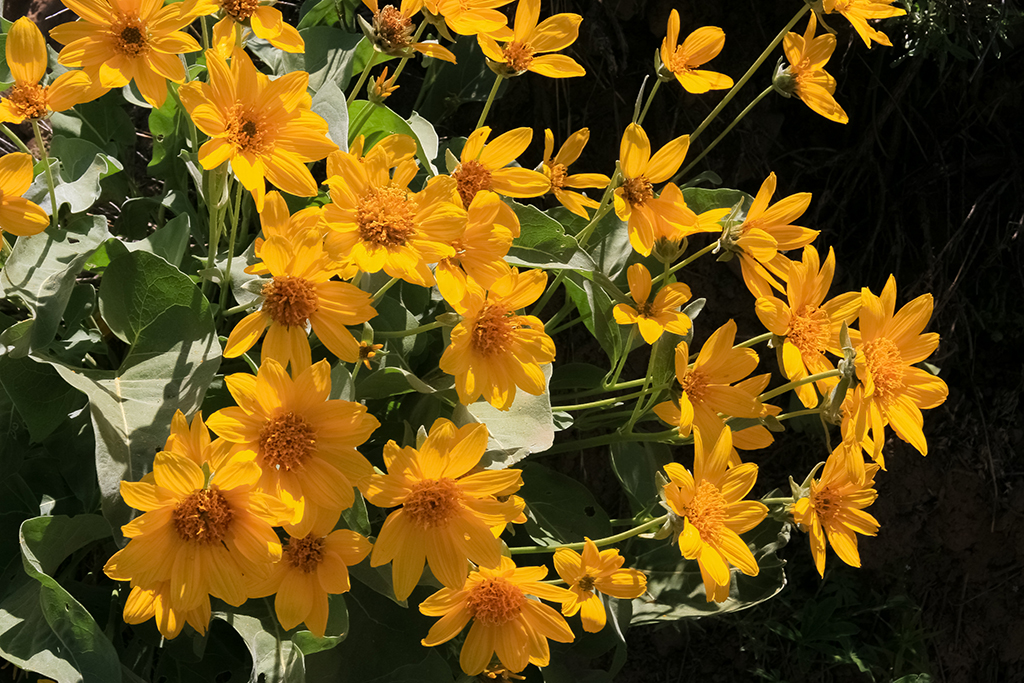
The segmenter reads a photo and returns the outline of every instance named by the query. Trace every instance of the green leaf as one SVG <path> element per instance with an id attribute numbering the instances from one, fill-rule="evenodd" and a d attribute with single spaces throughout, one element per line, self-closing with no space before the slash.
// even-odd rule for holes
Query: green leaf
<path id="1" fill-rule="evenodd" d="M 302 7 L 303 12 L 300 20 L 296 27 L 300 30 L 323 24 L 330 25 L 337 23 L 339 19 L 337 8 L 336 0 L 307 0 Z"/>
<path id="2" fill-rule="evenodd" d="M 191 235 L 191 222 L 188 214 L 182 214 L 171 219 L 166 224 L 143 239 L 138 241 L 125 243 L 125 247 L 130 251 L 141 251 L 153 254 L 160 257 L 173 266 L 180 266 L 186 252 Z"/>
<path id="3" fill-rule="evenodd" d="M 87 260 L 100 245 L 110 237 L 105 219 L 100 216 L 84 216 L 75 219 L 66 229 L 48 230 L 35 236 L 19 238 L 7 263 L 0 274 L 0 286 L 5 297 L 21 299 L 33 313 L 28 347 L 34 349 L 42 348 L 53 340 L 75 285 L 75 279 Z"/>
<path id="4" fill-rule="evenodd" d="M 608 515 L 597 502 L 590 490 L 576 480 L 535 463 L 527 463 L 522 469 L 523 486 L 517 493 L 525 499 L 528 520 L 525 526 L 528 533 L 540 545 L 554 545 L 563 543 L 584 541 L 584 537 L 595 539 L 612 535 Z"/>
<path id="5" fill-rule="evenodd" d="M 33 442 L 40 442 L 60 426 L 70 412 L 81 406 L 81 395 L 65 382 L 52 367 L 36 363 L 26 358 L 16 358 L 0 357 L 0 380 L 29 430 Z"/>
<path id="6" fill-rule="evenodd" d="M 563 268 L 594 269 L 594 265 L 584 253 L 580 252 L 576 240 L 567 234 L 560 223 L 535 207 L 511 201 L 510 203 L 520 222 L 520 236 L 515 239 L 509 253 L 509 264 L 542 268 Z"/>
<path id="7" fill-rule="evenodd" d="M 373 107 L 373 111 L 357 131 L 349 131 L 350 138 L 354 135 L 363 135 L 366 139 L 365 151 L 385 137 L 395 133 L 407 135 L 415 139 L 417 143 L 417 158 L 423 166 L 433 168 L 432 159 L 436 156 L 437 144 L 436 132 L 431 128 L 427 129 L 417 114 L 414 119 L 416 129 L 407 121 L 386 106 L 373 104 L 365 100 L 354 100 L 348 107 L 349 122 L 358 120 L 362 112 L 368 107 Z M 417 130 L 424 133 L 426 140 L 426 146 L 420 138 Z M 433 156 L 428 153 L 431 148 L 434 152 Z"/>
<path id="8" fill-rule="evenodd" d="M 107 96 L 75 107 L 64 112 L 55 112 L 50 119 L 54 137 L 69 139 L 80 138 L 96 145 L 104 151 L 116 156 L 117 148 L 125 151 L 133 149 L 135 144 L 135 126 L 116 96 Z"/>
<path id="9" fill-rule="evenodd" d="M 50 576 L 66 558 L 76 551 L 98 540 L 110 538 L 111 530 L 106 521 L 96 515 L 80 515 L 75 517 L 39 517 L 27 520 L 21 525 L 20 540 L 24 570 L 28 577 L 23 586 L 9 595 L 0 605 L 0 654 L 17 666 L 54 679 L 60 683 L 120 681 L 121 666 L 113 646 L 85 608 Z"/>
<path id="10" fill-rule="evenodd" d="M 736 218 L 742 221 L 753 200 L 752 196 L 742 191 L 728 188 L 711 189 L 691 187 L 681 190 L 687 205 L 691 210 L 698 214 L 714 209 L 725 208 L 731 208 L 740 203 L 742 212 Z"/>
<path id="11" fill-rule="evenodd" d="M 365 38 L 360 34 L 351 34 L 340 29 L 324 26 L 315 26 L 298 31 L 305 42 L 305 51 L 301 53 L 284 53 L 274 48 L 256 52 L 278 75 L 301 70 L 309 73 L 309 88 L 316 94 L 327 81 L 333 83 L 340 89 L 345 90 L 354 72 L 353 68 L 357 45 Z"/>
<path id="12" fill-rule="evenodd" d="M 585 249 L 598 270 L 613 280 L 617 279 L 625 270 L 633 253 L 629 240 L 627 224 L 619 219 L 614 211 L 608 211 L 595 226 Z M 568 234 L 576 235 L 590 222 L 560 206 L 549 209 L 546 213 L 563 225 Z"/>
<path id="13" fill-rule="evenodd" d="M 607 373 L 605 369 L 589 363 L 569 363 L 557 366 L 554 370 L 550 388 L 555 391 L 566 391 L 584 389 L 594 389 L 600 387 Z"/>
<path id="14" fill-rule="evenodd" d="M 424 97 L 420 111 L 421 115 L 436 124 L 451 115 L 465 102 L 485 102 L 495 81 L 495 75 L 487 67 L 477 40 L 469 36 L 457 36 L 456 42 L 448 47 L 456 55 L 457 63 L 453 64 L 437 61 L 431 66 L 439 75 Z M 502 83 L 497 94 L 499 99 L 507 87 L 507 83 Z"/>
<path id="15" fill-rule="evenodd" d="M 247 614 L 232 612 L 214 612 L 212 616 L 223 620 L 236 630 L 246 643 L 253 661 L 253 667 L 250 680 L 268 683 L 295 683 L 305 681 L 305 666 L 302 650 L 290 640 L 282 638 L 283 632 L 274 615 L 262 614 L 258 617 Z"/>
<path id="16" fill-rule="evenodd" d="M 653 508 L 658 499 L 659 490 L 655 480 L 655 474 L 663 469 L 666 464 L 673 461 L 670 447 L 665 444 L 650 442 L 619 442 L 611 445 L 611 464 L 616 476 L 622 484 L 630 503 L 631 509 L 634 515 Z"/>
<path id="17" fill-rule="evenodd" d="M 328 125 L 328 137 L 343 151 L 348 149 L 348 112 L 345 95 L 333 81 L 326 81 L 316 92 L 312 100 L 311 110 L 325 119 Z"/>
<path id="18" fill-rule="evenodd" d="M 566 291 L 575 304 L 584 324 L 611 360 L 616 360 L 623 346 L 622 332 L 624 328 L 616 323 L 612 314 L 614 303 L 604 288 L 580 273 L 572 271 L 564 280 Z"/>
<path id="19" fill-rule="evenodd" d="M 50 164 L 54 177 L 57 206 L 69 205 L 72 213 L 82 213 L 92 207 L 101 194 L 100 180 L 124 169 L 121 162 L 107 154 L 93 143 L 83 139 L 56 136 L 52 139 Z M 50 214 L 52 210 L 44 166 L 39 162 L 35 167 L 36 178 L 23 196 L 36 203 Z"/>

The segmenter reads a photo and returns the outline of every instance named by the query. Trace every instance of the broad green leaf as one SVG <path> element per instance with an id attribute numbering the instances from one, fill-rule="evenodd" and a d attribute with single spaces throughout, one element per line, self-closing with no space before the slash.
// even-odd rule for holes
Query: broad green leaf
<path id="1" fill-rule="evenodd" d="M 27 358 L 14 358 L 2 356 L 0 360 L 0 381 L 13 402 L 26 425 L 34 442 L 40 442 L 58 428 L 71 411 L 82 406 L 82 396 L 64 381 L 52 367 L 39 364 Z"/>
<path id="2" fill-rule="evenodd" d="M 348 150 L 348 112 L 345 95 L 333 81 L 325 81 L 313 97 L 311 110 L 325 119 L 328 125 L 328 137 L 343 151 Z"/>
<path id="3" fill-rule="evenodd" d="M 588 240 L 585 250 L 598 270 L 613 280 L 617 280 L 625 270 L 633 253 L 629 240 L 627 224 L 619 219 L 614 211 L 608 211 L 596 225 Z M 546 213 L 561 224 L 568 234 L 576 235 L 590 222 L 560 206 L 550 209 Z"/>
<path id="4" fill-rule="evenodd" d="M 437 168 L 433 162 L 438 159 L 439 145 L 438 135 L 433 126 L 429 121 L 413 111 L 408 123 L 420 145 L 419 160 L 428 167 L 431 175 L 437 175 Z"/>
<path id="5" fill-rule="evenodd" d="M 130 251 L 143 251 L 158 256 L 174 266 L 180 266 L 186 252 L 191 235 L 191 227 L 190 218 L 186 213 L 173 218 L 164 225 L 142 240 L 125 243 L 125 247 Z"/>
<path id="6" fill-rule="evenodd" d="M 584 324 L 611 360 L 615 361 L 623 346 L 622 331 L 626 329 L 615 321 L 612 312 L 615 303 L 604 289 L 581 273 L 571 271 L 564 281 L 567 294 L 574 302 Z"/>
<path id="7" fill-rule="evenodd" d="M 367 141 L 364 149 L 369 149 L 381 139 L 395 133 L 407 135 L 415 139 L 417 143 L 417 157 L 421 165 L 434 169 L 432 162 L 437 150 L 437 137 L 432 128 L 427 128 L 418 114 L 414 120 L 416 129 L 407 121 L 386 106 L 374 104 L 364 100 L 354 100 L 348 107 L 348 122 L 358 121 L 368 106 L 374 108 L 357 131 L 350 128 L 349 133 L 350 142 L 357 135 L 363 135 Z M 427 139 L 426 144 L 420 139 L 417 129 L 423 132 Z M 434 155 L 429 154 L 430 149 L 434 149 Z"/>
<path id="8" fill-rule="evenodd" d="M 93 143 L 83 139 L 55 136 L 51 142 L 50 163 L 54 177 L 57 206 L 69 205 L 72 213 L 82 213 L 91 208 L 101 194 L 100 180 L 124 169 L 120 161 L 108 155 Z M 44 165 L 40 161 L 35 168 L 36 178 L 23 196 L 39 205 L 49 214 L 52 210 Z"/>
<path id="9" fill-rule="evenodd" d="M 19 238 L 7 263 L 0 274 L 0 286 L 5 297 L 21 299 L 33 313 L 28 347 L 35 349 L 42 348 L 53 340 L 75 285 L 75 279 L 88 259 L 99 246 L 110 237 L 105 219 L 100 216 L 84 216 L 75 219 L 66 229 L 48 230 L 35 236 Z"/>
<path id="10" fill-rule="evenodd" d="M 593 264 L 586 255 L 579 252 L 576 240 L 565 232 L 561 224 L 535 207 L 512 201 L 511 205 L 520 221 L 520 236 L 515 239 L 509 253 L 509 264 L 543 268 L 563 268 L 567 267 L 583 269 L 592 268 Z"/>
<path id="11" fill-rule="evenodd" d="M 456 43 L 447 46 L 456 55 L 457 63 L 452 64 L 436 60 L 428 60 L 428 68 L 436 72 L 436 79 L 424 97 L 422 104 L 418 107 L 421 115 L 436 124 L 453 114 L 464 102 L 485 102 L 495 81 L 494 73 L 489 70 L 484 61 L 482 52 L 475 38 L 468 36 L 457 36 Z M 496 97 L 500 98 L 507 87 L 507 83 L 502 82 Z"/>
<path id="12" fill-rule="evenodd" d="M 54 137 L 58 136 L 69 139 L 80 138 L 96 145 L 107 153 L 116 156 L 118 149 L 127 151 L 133 149 L 135 144 L 135 126 L 123 107 L 124 103 L 115 96 L 109 95 L 87 103 L 77 105 L 74 109 L 52 114 L 50 120 Z M 168 96 L 168 100 L 173 102 L 174 98 Z"/>
<path id="13" fill-rule="evenodd" d="M 587 363 L 569 363 L 562 365 L 558 365 L 554 370 L 551 385 L 552 391 L 566 391 L 584 389 L 594 389 L 600 387 L 607 373 L 606 369 Z"/>
<path id="14" fill-rule="evenodd" d="M 670 447 L 666 444 L 651 442 L 621 442 L 610 445 L 610 455 L 612 468 L 629 498 L 631 509 L 634 515 L 646 510 L 651 510 L 657 503 L 659 492 L 655 479 L 655 474 L 663 469 L 665 464 L 673 461 Z"/>
<path id="15" fill-rule="evenodd" d="M 305 51 L 301 53 L 285 53 L 273 48 L 259 52 L 259 56 L 279 75 L 299 70 L 309 73 L 309 87 L 312 92 L 317 93 L 325 83 L 331 82 L 344 91 L 354 71 L 353 66 L 357 46 L 364 36 L 348 33 L 340 29 L 324 26 L 316 26 L 303 29 L 299 32 L 305 43 Z"/>
<path id="16" fill-rule="evenodd" d="M 528 533 L 539 545 L 554 545 L 563 543 L 584 541 L 584 537 L 596 539 L 612 535 L 608 515 L 600 506 L 588 488 L 574 479 L 536 463 L 527 463 L 522 469 L 523 486 L 517 493 L 526 500 L 528 521 L 525 526 Z"/>
<path id="17" fill-rule="evenodd" d="M 302 651 L 295 643 L 283 637 L 285 632 L 276 621 L 276 616 L 264 612 L 259 616 L 255 616 L 234 612 L 213 612 L 213 618 L 222 619 L 239 633 L 249 650 L 253 662 L 253 666 L 250 680 L 268 683 L 292 683 L 305 681 L 305 665 Z M 264 605 L 270 601 L 261 601 L 240 608 L 251 611 L 256 609 L 255 605 Z"/>
<path id="18" fill-rule="evenodd" d="M 303 3 L 300 21 L 295 28 L 300 30 L 323 24 L 324 25 L 332 25 L 338 22 L 339 19 L 336 0 L 307 0 Z"/>
<path id="19" fill-rule="evenodd" d="M 691 187 L 681 190 L 688 207 L 694 212 L 699 214 L 712 209 L 731 208 L 739 204 L 741 205 L 741 212 L 737 219 L 742 221 L 753 200 L 752 196 L 739 190 L 725 188 L 711 189 Z"/>

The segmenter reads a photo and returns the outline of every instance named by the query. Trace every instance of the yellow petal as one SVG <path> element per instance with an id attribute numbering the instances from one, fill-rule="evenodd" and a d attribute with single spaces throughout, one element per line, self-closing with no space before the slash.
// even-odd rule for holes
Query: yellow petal
<path id="1" fill-rule="evenodd" d="M 34 23 L 26 17 L 20 17 L 11 27 L 7 36 L 6 49 L 7 63 L 16 82 L 35 84 L 41 80 L 46 73 L 47 57 L 45 41 L 41 33 Z"/>

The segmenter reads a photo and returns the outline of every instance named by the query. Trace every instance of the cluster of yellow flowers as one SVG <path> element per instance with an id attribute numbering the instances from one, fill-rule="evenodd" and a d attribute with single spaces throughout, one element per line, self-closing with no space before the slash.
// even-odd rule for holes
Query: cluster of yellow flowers
<path id="1" fill-rule="evenodd" d="M 302 39 L 277 10 L 252 0 L 190 0 L 165 6 L 157 0 L 63 0 L 82 20 L 53 29 L 64 66 L 79 67 L 44 87 L 45 48 L 41 34 L 27 18 L 16 21 L 7 39 L 7 58 L 17 82 L 0 107 L 4 121 L 37 120 L 134 81 L 149 104 L 161 106 L 172 82 L 183 106 L 207 140 L 195 151 L 205 172 L 230 172 L 256 203 L 263 231 L 249 272 L 263 277 L 259 307 L 235 324 L 223 350 L 226 358 L 243 356 L 265 335 L 257 374 L 230 374 L 224 379 L 236 405 L 191 420 L 177 413 L 167 443 L 142 482 L 122 482 L 121 495 L 142 514 L 122 529 L 130 541 L 104 568 L 109 577 L 132 584 L 123 617 L 131 624 L 154 618 L 163 635 L 174 638 L 186 622 L 205 633 L 214 596 L 232 605 L 272 594 L 280 624 L 325 634 L 329 596 L 350 590 L 348 568 L 368 557 L 373 567 L 391 563 L 395 597 L 406 599 L 427 566 L 444 588 L 420 605 L 423 614 L 440 617 L 422 642 L 429 647 L 449 641 L 473 621 L 460 654 L 463 671 L 479 675 L 496 657 L 509 672 L 549 663 L 549 640 L 572 641 L 566 618 L 580 612 L 584 629 L 597 632 L 606 621 L 599 593 L 627 600 L 645 592 L 645 576 L 595 540 L 559 548 L 553 563 L 566 588 L 544 583 L 545 567 L 519 567 L 503 553 L 502 533 L 510 523 L 524 521 L 520 469 L 481 470 L 489 430 L 438 419 L 414 448 L 389 441 L 382 451 L 387 472 L 375 469 L 359 450 L 380 424 L 362 404 L 331 398 L 330 365 L 312 361 L 309 331 L 340 361 L 367 364 L 382 346 L 357 341 L 348 328 L 372 320 L 379 299 L 359 287 L 360 278 L 382 271 L 394 281 L 436 289 L 459 318 L 439 362 L 465 405 L 480 399 L 507 411 L 519 392 L 542 395 L 556 348 L 541 319 L 520 312 L 541 298 L 549 284 L 545 271 L 512 268 L 505 259 L 521 228 L 516 213 L 501 198 L 553 197 L 587 221 L 614 209 L 639 256 L 677 254 L 695 234 L 720 233 L 704 250 L 738 258 L 758 316 L 775 342 L 783 374 L 808 410 L 824 404 L 841 416 L 842 442 L 829 457 L 820 480 L 809 478 L 789 506 L 794 521 L 809 530 L 815 563 L 823 573 L 827 537 L 843 561 L 859 565 L 855 533 L 874 534 L 879 524 L 862 509 L 872 503 L 886 426 L 925 455 L 921 410 L 936 407 L 947 397 L 943 381 L 914 366 L 936 350 L 939 335 L 922 333 L 933 311 L 929 294 L 896 309 L 896 281 L 890 278 L 879 297 L 866 288 L 828 299 L 836 262 L 831 248 L 823 263 L 812 243 L 819 233 L 796 224 L 812 199 L 806 192 L 775 201 L 776 175 L 770 174 L 740 221 L 729 207 L 695 213 L 672 181 L 689 150 L 691 135 L 678 136 L 655 151 L 639 119 L 625 128 L 615 174 L 568 174 L 590 137 L 586 127 L 569 136 L 556 155 L 552 131 L 547 131 L 539 171 L 512 165 L 528 148 L 535 131 L 522 127 L 493 137 L 485 125 L 473 130 L 448 175 L 419 166 L 415 139 L 393 134 L 368 147 L 361 135 L 340 151 L 307 93 L 309 74 L 296 70 L 271 81 L 243 50 L 249 32 L 288 52 L 302 52 Z M 757 465 L 742 462 L 736 450 L 761 450 L 774 440 L 766 426 L 781 410 L 768 403 L 770 374 L 751 376 L 760 361 L 730 321 L 711 334 L 693 358 L 688 341 L 676 345 L 673 395 L 649 408 L 695 445 L 693 470 L 671 463 L 662 490 L 668 525 L 684 557 L 698 561 L 708 601 L 728 599 L 731 566 L 755 576 L 758 564 L 741 536 L 769 514 L 765 504 L 745 499 L 757 478 Z M 584 68 L 560 51 L 576 41 L 581 16 L 561 13 L 540 21 L 540 0 L 519 0 L 512 27 L 497 9 L 512 0 L 405 0 L 397 7 L 364 0 L 374 15 L 363 27 L 378 52 L 407 59 L 415 53 L 454 62 L 447 48 L 420 39 L 424 29 L 475 36 L 498 81 L 528 72 L 556 78 L 583 76 Z M 693 323 L 680 309 L 692 297 L 688 285 L 670 279 L 691 257 L 656 277 L 640 262 L 628 267 L 629 300 L 616 303 L 612 316 L 653 345 L 667 333 L 686 336 Z M 803 36 L 788 32 L 783 39 L 788 68 L 776 75 L 775 87 L 836 122 L 849 120 L 834 98 L 835 80 L 823 69 L 836 45 L 834 35 L 817 36 L 814 13 Z M 734 87 L 731 77 L 699 69 L 722 51 L 726 35 L 717 27 L 701 27 L 679 43 L 680 19 L 673 10 L 659 57 L 661 74 L 694 94 Z M 11 154 L 0 160 L 0 225 L 18 236 L 38 233 L 48 222 L 41 208 L 21 198 L 32 178 L 29 155 Z M 844 14 L 868 44 L 889 42 L 865 20 L 898 15 L 890 0 L 826 0 L 823 11 Z M 374 506 L 393 509 L 374 541 L 337 525 L 357 490 Z M 187 82 L 181 55 L 201 48 L 184 30 L 199 17 L 220 13 L 205 60 L 207 80 Z M 329 202 L 292 213 L 274 187 L 301 198 L 319 194 L 308 163 L 326 159 Z M 370 87 L 381 99 L 391 92 L 401 67 Z M 759 422 L 734 432 L 733 417 Z M 423 171 L 430 177 L 417 190 L 412 184 Z M 601 202 L 577 191 L 604 191 Z M 560 604 L 562 615 L 539 600 Z"/>

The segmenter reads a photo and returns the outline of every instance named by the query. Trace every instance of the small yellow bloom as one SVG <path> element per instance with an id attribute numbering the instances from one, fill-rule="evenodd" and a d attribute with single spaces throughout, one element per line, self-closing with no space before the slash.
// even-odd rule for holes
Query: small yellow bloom
<path id="1" fill-rule="evenodd" d="M 673 9 L 670 15 L 667 28 L 667 34 L 660 48 L 660 57 L 665 69 L 673 75 L 684 89 L 691 93 L 700 94 L 713 90 L 730 88 L 734 85 L 732 79 L 726 75 L 697 68 L 717 56 L 722 50 L 725 40 L 724 31 L 717 27 L 702 27 L 694 31 L 683 41 L 682 46 L 678 44 L 680 21 L 678 11 Z"/>
<path id="2" fill-rule="evenodd" d="M 606 175 L 593 173 L 568 175 L 568 167 L 578 159 L 589 139 L 590 133 L 589 128 L 583 128 L 572 134 L 563 144 L 556 155 L 552 157 L 554 149 L 554 137 L 551 129 L 545 129 L 545 144 L 542 171 L 549 179 L 550 186 L 549 190 L 561 204 L 575 214 L 585 218 L 589 218 L 586 208 L 597 209 L 600 203 L 577 192 L 573 192 L 564 188 L 606 188 L 610 180 Z"/>
<path id="3" fill-rule="evenodd" d="M 522 484 L 521 471 L 516 469 L 472 471 L 479 463 L 487 446 L 488 432 L 486 426 L 477 424 L 456 428 L 453 423 L 442 418 L 434 422 L 421 448 L 400 447 L 392 440 L 384 446 L 384 457 L 388 475 L 371 475 L 365 494 L 368 501 L 381 508 L 402 507 L 388 516 L 378 536 L 371 560 L 371 567 L 391 563 L 395 596 L 401 600 L 407 598 L 421 578 L 425 560 L 435 577 L 446 587 L 458 589 L 464 586 L 471 562 L 482 567 L 499 567 L 502 545 L 497 535 L 523 511 L 522 499 L 499 502 L 493 496 L 517 491 Z"/>
<path id="4" fill-rule="evenodd" d="M 873 488 L 874 477 L 879 468 L 876 464 L 867 465 L 863 480 L 860 484 L 851 479 L 845 463 L 848 458 L 846 444 L 841 444 L 828 457 L 821 478 L 811 481 L 809 495 L 796 501 L 790 509 L 794 521 L 808 534 L 815 565 L 822 577 L 824 572 L 826 549 L 826 537 L 840 558 L 850 566 L 860 567 L 860 559 L 857 546 L 856 534 L 876 536 L 879 526 L 877 519 L 862 510 L 876 501 L 877 493 Z"/>
<path id="5" fill-rule="evenodd" d="M 823 8 L 826 13 L 838 12 L 846 18 L 852 25 L 864 42 L 866 47 L 870 48 L 873 41 L 886 46 L 892 46 L 891 42 L 887 36 L 870 25 L 869 20 L 879 19 L 906 15 L 906 11 L 900 8 L 892 7 L 893 0 L 824 0 Z"/>
<path id="6" fill-rule="evenodd" d="M 6 60 L 15 82 L 0 101 L 0 123 L 20 123 L 24 121 L 45 118 L 55 111 L 63 111 L 94 97 L 91 79 L 82 71 L 69 71 L 59 76 L 48 86 L 40 83 L 46 74 L 47 56 L 45 40 L 36 25 L 26 17 L 20 17 L 11 27 L 7 35 L 5 48 Z"/>
<path id="7" fill-rule="evenodd" d="M 493 569 L 482 567 L 471 573 L 459 589 L 444 588 L 420 604 L 421 614 L 442 618 L 432 626 L 422 645 L 432 647 L 448 642 L 473 621 L 460 653 L 460 666 L 467 675 L 476 676 L 483 672 L 496 654 L 503 668 L 518 673 L 530 663 L 542 668 L 550 663 L 549 639 L 565 643 L 572 642 L 573 634 L 564 618 L 552 608 L 527 596 L 562 603 L 572 595 L 567 590 L 541 582 L 549 571 L 544 567 L 517 567 L 511 559 L 501 556 L 499 566 Z"/>
<path id="8" fill-rule="evenodd" d="M 469 207 L 477 192 L 489 190 L 508 197 L 523 198 L 542 196 L 550 189 L 550 183 L 547 177 L 539 172 L 516 166 L 509 165 L 528 148 L 534 131 L 526 126 L 501 134 L 489 143 L 486 141 L 492 129 L 485 126 L 473 131 L 464 145 L 458 167 L 450 175 L 456 180 L 458 193 L 465 207 Z"/>
<path id="9" fill-rule="evenodd" d="M 397 74 L 388 79 L 388 67 L 385 66 L 380 75 L 374 81 L 369 90 L 369 100 L 377 104 L 381 104 L 389 97 L 401 86 L 396 85 Z"/>
<path id="10" fill-rule="evenodd" d="M 356 362 L 362 362 L 364 366 L 367 370 L 373 370 L 370 361 L 376 357 L 383 347 L 383 344 L 370 344 L 366 342 L 360 342 L 359 351 L 359 360 Z"/>
<path id="11" fill-rule="evenodd" d="M 694 432 L 695 463 L 692 475 L 679 463 L 669 463 L 665 468 L 671 481 L 662 489 L 670 511 L 684 518 L 684 525 L 678 539 L 681 554 L 688 559 L 698 561 L 706 593 L 707 602 L 723 602 L 729 597 L 730 564 L 749 576 L 757 576 L 759 568 L 753 554 L 739 535 L 754 528 L 767 516 L 768 508 L 760 502 L 743 500 L 756 481 L 758 465 L 749 462 L 727 469 L 732 447 L 732 432 L 727 426 L 721 433 L 710 453 L 705 453 L 704 439 L 699 431 Z"/>
<path id="12" fill-rule="evenodd" d="M 477 33 L 477 39 L 492 69 L 504 77 L 513 77 L 529 71 L 553 78 L 562 78 L 584 76 L 586 70 L 571 58 L 561 54 L 541 54 L 565 49 L 576 40 L 582 18 L 579 14 L 567 13 L 557 14 L 546 19 L 538 25 L 541 0 L 519 0 L 511 40 L 502 48 L 495 38 L 485 33 Z"/>
<path id="13" fill-rule="evenodd" d="M 262 248 L 267 239 L 274 237 L 281 237 L 293 244 L 298 245 L 303 241 L 310 230 L 317 230 L 319 234 L 324 232 L 321 228 L 322 208 L 315 206 L 308 207 L 297 212 L 293 215 L 289 213 L 287 204 L 279 192 L 273 191 L 266 194 L 264 208 L 259 214 L 262 236 L 255 238 L 254 253 L 257 262 L 247 267 L 245 273 L 264 275 L 271 273 L 268 267 L 262 260 Z"/>
<path id="14" fill-rule="evenodd" d="M 140 0 L 66 0 L 64 4 L 81 17 L 80 21 L 60 25 L 50 30 L 50 37 L 66 46 L 60 52 L 59 63 L 65 66 L 82 68 L 94 83 L 103 88 L 119 88 L 134 80 L 145 100 L 154 107 L 160 107 L 167 97 L 167 80 L 182 84 L 187 76 L 179 54 L 197 51 L 201 48 L 192 37 L 180 31 L 194 19 L 192 15 L 181 12 L 181 3 L 164 6 L 161 2 L 146 2 Z"/>
<path id="15" fill-rule="evenodd" d="M 652 285 L 651 275 L 643 264 L 638 263 L 630 266 L 627 272 L 630 294 L 637 306 L 635 308 L 626 304 L 617 304 L 613 310 L 613 316 L 619 325 L 638 325 L 641 335 L 648 344 L 652 344 L 660 338 L 665 331 L 680 335 L 687 335 L 692 325 L 691 320 L 679 310 L 683 303 L 690 299 L 691 294 L 688 286 L 683 283 L 671 283 L 661 288 L 653 301 L 649 301 Z"/>
<path id="16" fill-rule="evenodd" d="M 785 91 L 792 92 L 815 112 L 828 119 L 845 125 L 849 120 L 848 116 L 834 98 L 836 80 L 823 69 L 830 58 L 836 46 L 836 37 L 829 33 L 815 37 L 817 21 L 816 16 L 812 11 L 804 36 L 791 32 L 786 35 L 783 42 L 784 51 L 789 64 L 778 84 Z"/>
<path id="17" fill-rule="evenodd" d="M 215 24 L 212 31 L 214 48 L 219 55 L 226 59 L 230 57 L 238 41 L 237 33 L 248 26 L 257 37 L 267 41 L 283 51 L 291 53 L 301 53 L 305 50 L 304 42 L 297 29 L 284 22 L 282 14 L 279 10 L 257 0 L 185 0 L 182 12 L 195 17 L 206 16 L 222 11 L 223 18 Z"/>
<path id="18" fill-rule="evenodd" d="M 450 243 L 456 254 L 438 262 L 435 274 L 440 290 L 446 298 L 458 301 L 465 296 L 470 278 L 482 287 L 487 288 L 512 271 L 504 259 L 520 229 L 520 223 L 514 211 L 493 192 L 483 191 L 476 194 L 467 212 L 467 222 L 465 232 Z"/>
<path id="19" fill-rule="evenodd" d="M 566 616 L 572 616 L 580 611 L 584 630 L 594 633 L 599 632 L 606 624 L 605 608 L 597 592 L 619 599 L 627 600 L 639 597 L 646 591 L 646 576 L 637 569 L 622 569 L 624 559 L 616 548 L 599 551 L 597 545 L 588 538 L 585 542 L 582 556 L 573 550 L 564 547 L 556 551 L 553 560 L 557 573 L 568 584 L 571 596 L 562 603 L 562 613 Z"/>
<path id="20" fill-rule="evenodd" d="M 412 17 L 422 9 L 424 0 L 402 0 L 399 8 L 389 4 L 379 9 L 378 0 L 363 0 L 364 4 L 373 12 L 373 19 L 371 40 L 376 50 L 386 55 L 405 58 L 413 56 L 416 52 L 452 63 L 456 63 L 456 58 L 449 50 L 436 43 L 427 42 L 413 43 L 415 28 Z"/>
<path id="21" fill-rule="evenodd" d="M 34 178 L 32 157 L 26 153 L 6 153 L 0 160 L 0 233 L 7 232 L 20 236 L 36 235 L 46 229 L 50 222 L 47 213 L 39 206 L 21 196 L 28 190 Z"/>

